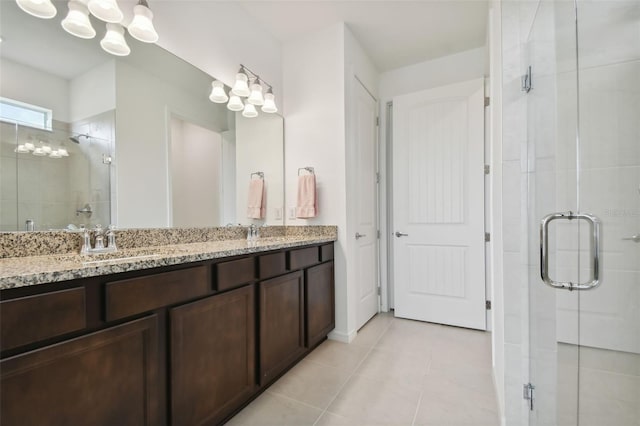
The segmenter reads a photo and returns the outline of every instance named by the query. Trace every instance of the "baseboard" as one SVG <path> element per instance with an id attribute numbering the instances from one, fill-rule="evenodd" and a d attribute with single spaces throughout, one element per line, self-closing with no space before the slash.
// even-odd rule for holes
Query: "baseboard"
<path id="1" fill-rule="evenodd" d="M 327 335 L 328 339 L 338 341 L 344 343 L 351 343 L 355 338 L 357 334 L 357 330 L 350 333 L 346 333 L 334 330 Z"/>

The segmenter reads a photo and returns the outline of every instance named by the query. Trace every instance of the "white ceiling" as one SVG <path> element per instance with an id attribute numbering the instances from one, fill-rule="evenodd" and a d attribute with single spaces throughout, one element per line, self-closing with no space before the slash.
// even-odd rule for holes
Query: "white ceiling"
<path id="1" fill-rule="evenodd" d="M 257 1 L 240 0 L 239 4 L 269 33 L 283 43 L 302 37 L 309 33 L 326 28 L 338 22 L 345 22 L 366 51 L 380 72 L 397 68 L 483 46 L 486 38 L 488 3 L 483 0 L 426 0 L 416 1 L 394 0 L 378 1 L 364 0 L 341 1 L 319 0 L 276 1 L 265 0 Z"/>

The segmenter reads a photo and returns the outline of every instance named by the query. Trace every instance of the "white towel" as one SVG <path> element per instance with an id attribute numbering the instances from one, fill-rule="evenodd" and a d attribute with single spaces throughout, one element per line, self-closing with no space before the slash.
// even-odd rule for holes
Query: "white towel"
<path id="1" fill-rule="evenodd" d="M 249 186 L 248 196 L 247 217 L 254 219 L 261 219 L 265 216 L 266 208 L 265 209 L 266 189 L 263 179 L 251 179 Z"/>
<path id="2" fill-rule="evenodd" d="M 317 195 L 315 174 L 309 174 L 307 175 L 302 175 L 298 176 L 298 190 L 297 199 L 296 218 L 311 218 L 316 217 L 318 213 L 317 204 Z"/>

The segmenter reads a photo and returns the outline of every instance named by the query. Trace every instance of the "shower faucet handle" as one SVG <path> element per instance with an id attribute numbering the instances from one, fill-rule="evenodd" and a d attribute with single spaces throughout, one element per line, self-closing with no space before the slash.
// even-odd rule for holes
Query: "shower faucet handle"
<path id="1" fill-rule="evenodd" d="M 640 233 L 638 233 L 630 237 L 622 238 L 622 240 L 628 240 L 632 241 L 636 243 L 640 243 Z"/>

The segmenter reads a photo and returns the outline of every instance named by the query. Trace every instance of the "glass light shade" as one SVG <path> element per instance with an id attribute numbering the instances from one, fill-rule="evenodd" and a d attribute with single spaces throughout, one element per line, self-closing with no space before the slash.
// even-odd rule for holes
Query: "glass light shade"
<path id="1" fill-rule="evenodd" d="M 33 151 L 35 150 L 35 146 L 34 144 L 30 142 L 26 142 L 24 145 L 27 150 L 29 151 Z"/>
<path id="2" fill-rule="evenodd" d="M 50 154 L 52 152 L 52 148 L 48 145 L 43 145 L 42 147 L 42 151 L 46 154 Z"/>
<path id="3" fill-rule="evenodd" d="M 238 96 L 246 97 L 250 95 L 250 91 L 248 85 L 248 78 L 246 74 L 242 72 L 236 73 L 236 81 L 231 91 L 234 94 Z"/>
<path id="4" fill-rule="evenodd" d="M 59 152 L 58 150 L 53 150 L 49 155 L 49 157 L 54 158 L 62 158 L 62 156 Z"/>
<path id="5" fill-rule="evenodd" d="M 149 8 L 141 4 L 139 4 L 134 7 L 134 17 L 131 23 L 128 27 L 128 31 L 130 35 L 140 41 L 148 43 L 154 43 L 158 41 L 159 37 L 153 25 L 152 18 L 153 20 L 153 13 Z"/>
<path id="6" fill-rule="evenodd" d="M 253 104 L 247 102 L 242 113 L 243 116 L 247 118 L 253 118 L 257 116 L 258 114 Z"/>
<path id="7" fill-rule="evenodd" d="M 107 31 L 104 37 L 101 41 L 100 44 L 103 49 L 109 53 L 118 56 L 126 56 L 130 54 L 130 49 L 125 40 L 124 35 L 124 28 L 119 24 L 107 23 L 106 25 Z"/>
<path id="8" fill-rule="evenodd" d="M 15 148 L 14 152 L 19 153 L 26 153 L 30 152 L 28 148 L 23 144 L 19 144 L 17 148 Z"/>
<path id="9" fill-rule="evenodd" d="M 264 103 L 264 99 L 262 91 L 262 87 L 258 82 L 254 82 L 251 86 L 251 92 L 249 97 L 248 100 L 249 103 L 255 105 L 263 105 Z"/>
<path id="10" fill-rule="evenodd" d="M 212 82 L 212 90 L 209 98 L 212 102 L 217 103 L 223 103 L 228 102 L 229 98 L 225 92 L 223 83 L 216 80 Z"/>
<path id="11" fill-rule="evenodd" d="M 240 98 L 239 96 L 231 94 L 229 102 L 227 105 L 227 108 L 232 111 L 240 111 L 244 109 L 244 104 Z"/>
<path id="12" fill-rule="evenodd" d="M 266 113 L 276 113 L 278 110 L 275 103 L 275 96 L 271 93 L 266 93 L 264 96 L 264 104 L 262 107 L 262 111 Z"/>
<path id="13" fill-rule="evenodd" d="M 123 14 L 118 5 L 116 0 L 89 0 L 88 4 L 88 8 L 91 13 L 97 18 L 103 21 L 111 23 L 120 23 L 123 18 Z"/>
<path id="14" fill-rule="evenodd" d="M 85 39 L 90 39 L 96 36 L 96 31 L 92 26 L 88 16 L 89 12 L 86 4 L 80 1 L 72 0 L 68 2 L 69 12 L 61 24 L 64 30 L 73 35 Z"/>
<path id="15" fill-rule="evenodd" d="M 35 148 L 34 152 L 33 150 L 33 155 L 38 156 L 45 156 L 46 154 L 43 149 L 44 148 L 39 147 L 37 148 Z"/>
<path id="16" fill-rule="evenodd" d="M 59 147 L 58 152 L 62 157 L 68 157 L 69 155 L 68 150 L 67 152 L 66 148 L 60 148 Z"/>
<path id="17" fill-rule="evenodd" d="M 53 4 L 50 0 L 16 0 L 17 5 L 25 12 L 33 16 L 40 18 L 47 19 L 51 19 L 57 14 L 57 10 Z"/>

